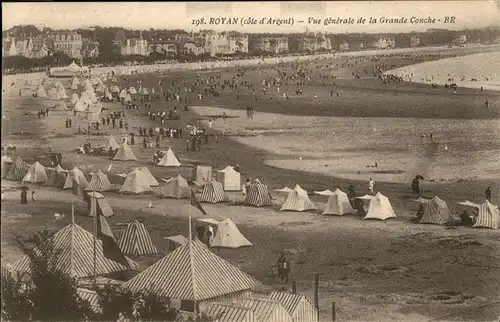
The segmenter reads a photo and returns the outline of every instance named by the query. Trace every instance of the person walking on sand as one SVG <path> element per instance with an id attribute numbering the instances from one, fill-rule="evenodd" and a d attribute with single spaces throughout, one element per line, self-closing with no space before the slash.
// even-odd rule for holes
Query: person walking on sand
<path id="1" fill-rule="evenodd" d="M 486 201 L 487 199 L 490 203 L 491 201 L 491 188 L 489 185 L 485 191 L 485 195 Z"/>
<path id="2" fill-rule="evenodd" d="M 369 180 L 368 186 L 368 190 L 370 195 L 374 195 L 374 187 L 375 183 L 372 179 L 371 177 Z"/>
<path id="3" fill-rule="evenodd" d="M 277 262 L 278 272 L 279 277 L 282 283 L 287 284 L 288 282 L 289 274 L 290 270 L 290 266 L 283 252 L 281 252 L 279 258 Z"/>
<path id="4" fill-rule="evenodd" d="M 32 191 L 31 195 L 32 197 L 32 202 L 36 201 L 35 200 L 35 191 Z"/>

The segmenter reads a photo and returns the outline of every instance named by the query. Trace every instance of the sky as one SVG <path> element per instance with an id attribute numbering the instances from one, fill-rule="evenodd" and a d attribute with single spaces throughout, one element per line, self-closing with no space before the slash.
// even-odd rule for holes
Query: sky
<path id="1" fill-rule="evenodd" d="M 463 29 L 490 26 L 500 26 L 500 0 L 471 0 L 467 1 L 359 1 L 271 2 L 169 2 L 79 2 L 75 3 L 65 2 L 2 3 L 2 30 L 8 29 L 15 25 L 30 24 L 58 29 L 83 28 L 96 25 L 122 27 L 133 29 L 183 29 L 189 31 L 196 31 L 200 29 L 227 30 L 234 30 L 242 32 L 271 32 L 282 33 L 312 31 L 337 33 L 344 32 L 401 32 L 422 31 L 432 28 Z M 263 18 L 293 18 L 293 25 L 284 24 L 280 26 L 262 24 L 241 25 L 242 19 L 253 18 L 258 21 Z M 380 17 L 391 18 L 436 18 L 436 23 L 380 23 Z M 238 18 L 237 25 L 221 25 L 209 24 L 209 19 L 219 17 Z M 327 17 L 344 19 L 353 18 L 356 24 L 324 24 Z M 455 24 L 444 23 L 445 16 L 456 16 Z M 207 24 L 196 26 L 192 22 L 203 17 Z M 309 23 L 309 18 L 321 19 L 318 24 Z M 377 23 L 369 23 L 370 17 L 377 18 Z M 366 19 L 365 23 L 356 23 L 360 17 Z"/>

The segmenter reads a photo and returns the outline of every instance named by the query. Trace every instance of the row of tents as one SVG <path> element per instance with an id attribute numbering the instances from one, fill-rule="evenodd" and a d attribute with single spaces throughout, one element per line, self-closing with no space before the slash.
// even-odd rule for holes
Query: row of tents
<path id="1" fill-rule="evenodd" d="M 111 184 L 107 175 L 100 170 L 92 173 L 90 183 L 86 178 L 82 171 L 75 167 L 70 172 L 57 165 L 47 176 L 45 167 L 38 162 L 29 167 L 19 157 L 12 165 L 5 177 L 6 179 L 36 183 L 40 183 L 65 189 L 72 189 L 73 194 L 85 200 L 85 191 L 93 191 L 102 192 L 111 189 Z M 153 188 L 160 184 L 147 168 L 135 168 L 127 174 L 120 174 L 125 180 L 118 192 L 122 193 L 130 193 L 135 194 L 153 192 Z M 419 222 L 423 224 L 436 224 L 441 225 L 455 222 L 454 218 L 445 201 L 435 196 L 432 200 L 420 198 L 415 201 L 424 205 L 424 212 Z M 328 200 L 322 214 L 327 215 L 340 215 L 357 213 L 346 193 L 336 188 L 336 190 L 315 191 L 316 195 L 328 196 Z M 275 191 L 289 194 L 279 211 L 300 211 L 317 210 L 316 205 L 311 201 L 307 192 L 297 184 L 294 189 L 286 188 Z M 375 219 L 384 220 L 397 217 L 388 198 L 379 192 L 375 196 L 367 195 L 356 198 L 370 202 L 364 219 Z M 473 227 L 486 227 L 496 229 L 500 228 L 500 215 L 498 207 L 487 201 L 482 204 L 477 204 L 466 201 L 459 204 L 472 207 L 478 208 L 478 217 Z M 247 192 L 243 204 L 256 207 L 273 206 L 273 201 L 266 185 L 257 180 L 247 185 Z M 202 191 L 198 201 L 208 203 L 217 203 L 230 201 L 223 184 L 215 179 L 196 184 L 202 186 Z M 179 176 L 167 179 L 160 179 L 166 184 L 162 188 L 162 196 L 170 198 L 182 199 L 190 197 L 190 188 L 187 180 Z M 200 173 L 204 174 L 206 178 L 210 178 L 207 167 L 194 168 L 195 177 Z M 2 157 L 2 177 L 4 174 L 4 164 L 7 157 Z"/>

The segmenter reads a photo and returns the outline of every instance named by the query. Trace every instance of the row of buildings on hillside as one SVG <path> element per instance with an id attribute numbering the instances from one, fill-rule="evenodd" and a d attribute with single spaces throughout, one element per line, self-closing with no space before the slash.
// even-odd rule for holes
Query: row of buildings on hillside
<path id="1" fill-rule="evenodd" d="M 76 32 L 72 31 L 60 31 L 58 32 L 52 32 L 46 35 L 37 37 L 7 37 L 3 39 L 2 48 L 2 56 L 23 56 L 27 58 L 42 58 L 56 52 L 63 52 L 72 58 L 90 58 L 99 56 L 99 43 L 91 39 L 84 38 Z"/>
<path id="2" fill-rule="evenodd" d="M 138 38 L 126 37 L 125 32 L 121 30 L 115 35 L 114 44 L 121 55 L 136 55 L 147 56 L 155 52 L 170 58 L 176 57 L 182 54 L 187 55 L 199 56 L 203 55 L 216 56 L 228 55 L 240 53 L 245 54 L 251 52 L 280 54 L 292 52 L 315 52 L 346 51 L 370 49 L 387 49 L 399 47 L 417 47 L 425 45 L 417 34 L 411 34 L 395 36 L 363 34 L 340 34 L 308 33 L 301 35 L 280 36 L 270 35 L 248 35 L 235 32 L 227 32 L 201 31 L 197 33 L 178 33 L 171 39 L 162 39 L 150 40 L 143 38 L 141 32 Z M 90 58 L 99 56 L 99 43 L 91 39 L 84 38 L 75 31 L 56 31 L 40 37 L 24 37 L 20 38 L 6 37 L 3 42 L 3 57 L 19 55 L 31 58 L 42 58 L 54 52 L 63 52 L 72 58 Z M 461 35 L 451 42 L 451 45 L 461 45 L 467 43 L 467 36 Z"/>

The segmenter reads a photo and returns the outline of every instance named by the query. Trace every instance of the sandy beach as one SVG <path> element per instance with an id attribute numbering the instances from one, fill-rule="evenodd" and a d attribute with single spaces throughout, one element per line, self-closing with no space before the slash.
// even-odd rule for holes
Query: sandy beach
<path id="1" fill-rule="evenodd" d="M 327 321 L 330 315 L 330 302 L 336 301 L 338 320 L 373 320 L 426 321 L 430 319 L 491 321 L 497 318 L 500 300 L 500 260 L 498 231 L 459 227 L 455 229 L 410 223 L 417 210 L 406 175 L 370 173 L 366 166 L 377 160 L 382 170 L 399 170 L 416 171 L 417 165 L 403 167 L 398 160 L 413 160 L 422 135 L 451 123 L 436 135 L 449 146 L 450 156 L 444 156 L 428 170 L 433 181 L 423 181 L 424 197 L 438 196 L 447 202 L 453 213 L 461 213 L 460 200 L 482 201 L 485 187 L 490 185 L 494 193 L 492 203 L 499 204 L 500 180 L 498 176 L 499 123 L 500 103 L 484 109 L 484 100 L 499 101 L 498 92 L 463 88 L 455 95 L 445 88 L 431 89 L 428 85 L 411 83 L 386 84 L 367 76 L 357 80 L 347 76 L 356 70 L 369 69 L 372 64 L 367 56 L 359 59 L 354 67 L 332 69 L 329 73 L 346 77 L 337 78 L 334 85 L 315 80 L 304 86 L 305 95 L 293 96 L 293 86 L 264 94 L 242 89 L 238 94 L 230 89 L 223 90 L 220 97 L 205 96 L 200 101 L 194 93 L 188 94 L 190 110 L 181 112 L 181 120 L 168 121 L 167 127 L 184 127 L 188 122 L 206 126 L 209 119 L 214 119 L 209 142 L 199 151 L 186 151 L 184 139 L 163 139 L 161 149 L 172 148 L 183 165 L 177 169 L 153 167 L 151 155 L 155 150 L 142 148 L 139 143 L 132 147 L 138 162 L 113 162 L 108 158 L 72 153 L 75 148 L 89 140 L 96 146 L 105 145 L 105 135 L 112 134 L 118 139 L 128 133 L 104 126 L 102 136 L 76 135 L 77 126 L 86 126 L 85 120 L 73 116 L 73 129 L 65 129 L 64 121 L 72 112 L 54 112 L 46 119 L 36 118 L 36 110 L 53 103 L 23 95 L 3 97 L 2 145 L 11 143 L 17 146 L 16 154 L 31 164 L 36 160 L 47 161 L 43 157 L 49 148 L 64 155 L 63 166 L 68 169 L 76 165 L 87 173 L 113 164 L 112 183 L 120 183 L 115 174 L 127 172 L 136 166 L 148 166 L 156 178 L 167 178 L 179 174 L 187 177 L 194 163 L 210 163 L 216 170 L 238 162 L 246 178 L 258 178 L 272 189 L 299 184 L 308 191 L 341 188 L 354 184 L 359 194 L 365 194 L 368 174 L 375 176 L 376 188 L 390 199 L 398 218 L 384 222 L 360 220 L 357 216 L 332 217 L 311 213 L 277 212 L 278 202 L 284 198 L 274 193 L 276 207 L 260 209 L 222 204 L 204 206 L 212 218 L 230 217 L 255 246 L 235 251 L 222 251 L 220 255 L 275 290 L 289 287 L 280 285 L 271 270 L 279 251 L 285 249 L 290 255 L 293 276 L 299 290 L 312 298 L 314 273 L 320 273 L 320 307 L 322 320 Z M 2 206 L 2 262 L 11 263 L 21 256 L 15 245 L 15 235 L 29 236 L 42 227 L 60 228 L 65 224 L 52 220 L 55 212 L 69 215 L 72 203 L 76 204 L 76 222 L 89 230 L 93 221 L 84 215 L 87 206 L 69 192 L 30 184 L 36 192 L 36 201 L 27 205 L 18 204 L 19 191 L 8 191 Z M 146 224 L 158 248 L 164 247 L 161 237 L 187 232 L 188 202 L 159 198 L 148 195 L 125 197 L 114 192 L 105 192 L 106 197 L 117 214 L 109 219 L 110 224 L 127 222 L 136 218 Z M 160 78 L 166 85 L 177 78 L 192 83 L 197 77 L 197 71 L 173 72 L 165 74 L 130 75 L 121 79 L 121 87 L 136 85 L 138 79 L 147 87 L 155 86 Z M 131 111 L 116 103 L 103 103 L 111 111 L 125 110 L 130 130 L 137 133 L 137 126 L 155 126 L 159 121 L 149 121 L 144 109 Z M 271 65 L 265 68 L 245 67 L 245 78 L 257 83 L 262 79 L 262 70 L 273 76 L 275 72 Z M 229 79 L 239 72 L 238 68 L 226 68 L 205 74 Z M 386 64 L 400 67 L 411 62 L 403 57 L 386 57 Z M 341 64 L 343 58 L 307 64 L 309 68 L 318 73 L 321 64 Z M 153 110 L 168 109 L 178 106 L 174 101 L 153 102 Z M 248 104 L 256 107 L 253 120 L 246 119 L 245 108 Z M 327 201 L 325 197 L 311 196 L 320 207 Z M 151 263 L 158 258 L 140 258 L 141 267 Z M 16 187 L 20 184 L 2 180 L 2 186 Z M 290 100 L 282 100 L 282 91 L 290 93 Z M 229 116 L 224 123 L 219 117 L 224 111 Z M 230 198 L 237 201 L 242 195 L 233 193 Z M 317 134 L 322 138 L 316 142 L 310 138 Z M 372 134 L 368 142 L 362 142 L 368 133 Z M 331 97 L 331 91 L 340 92 L 338 97 Z M 465 131 L 467 135 L 461 137 L 456 134 Z M 146 208 L 151 200 L 154 208 Z M 385 121 L 372 119 L 383 116 Z M 468 172 L 464 162 L 471 165 Z M 121 230 L 114 226 L 116 234 Z"/>

